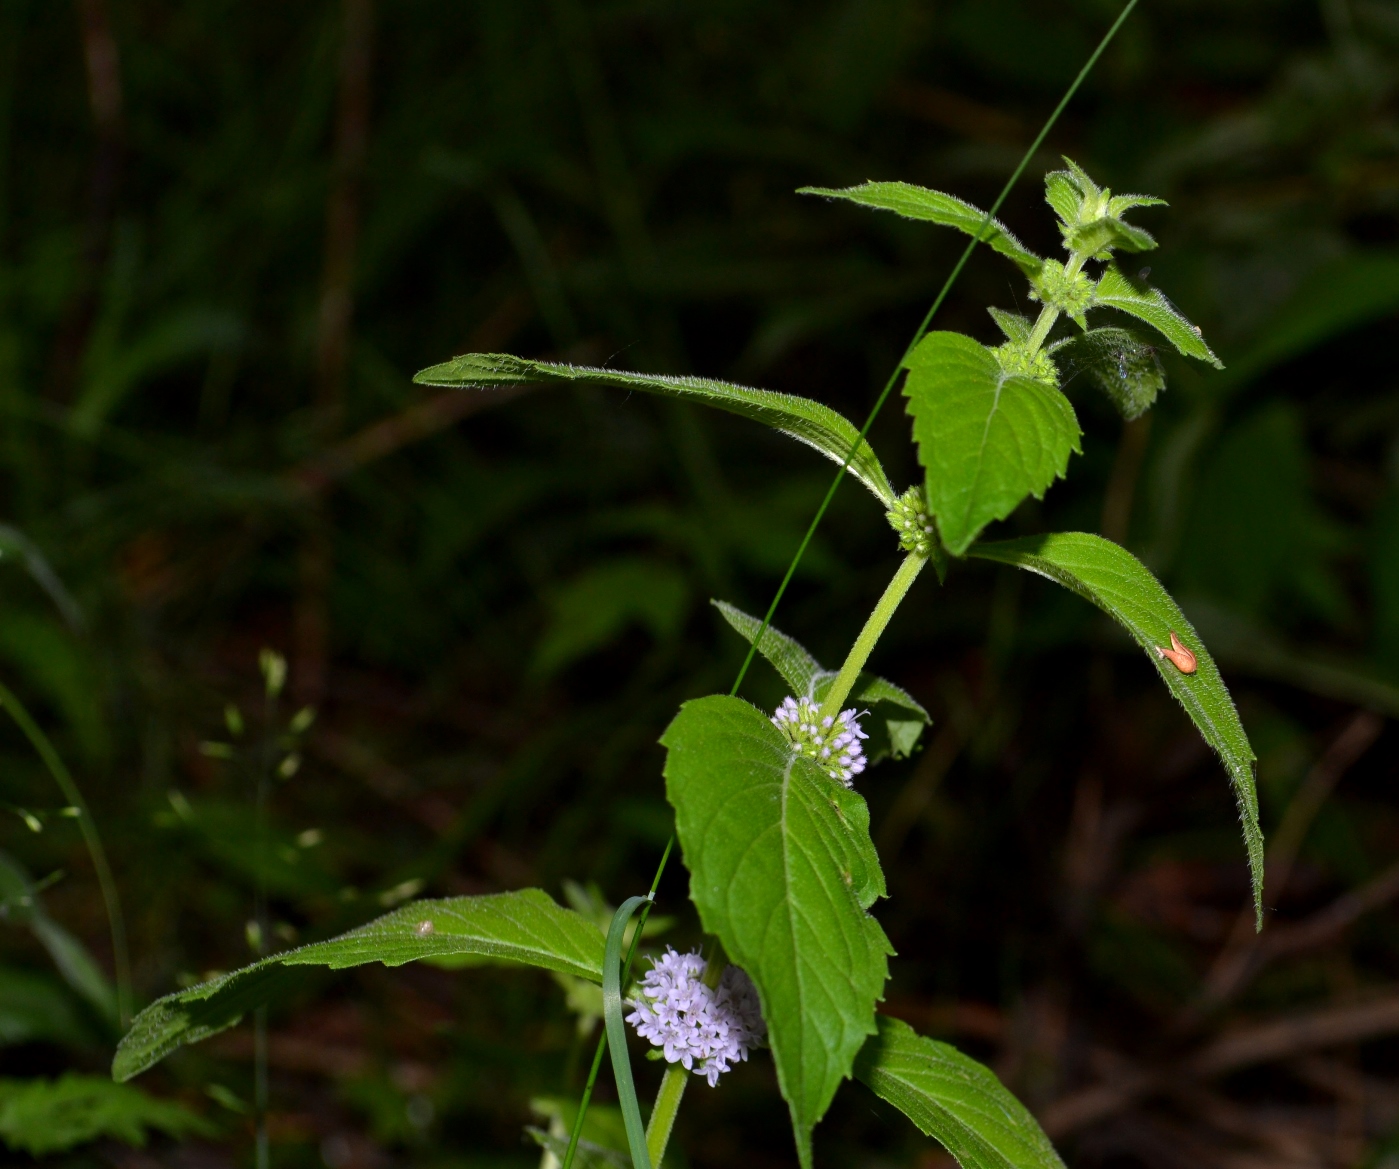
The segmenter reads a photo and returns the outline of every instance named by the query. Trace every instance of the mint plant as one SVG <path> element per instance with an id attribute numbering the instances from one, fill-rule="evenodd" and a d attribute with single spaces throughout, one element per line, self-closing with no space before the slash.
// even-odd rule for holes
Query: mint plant
<path id="1" fill-rule="evenodd" d="M 1130 419 L 1148 408 L 1166 384 L 1156 345 L 1220 367 L 1198 330 L 1157 290 L 1123 271 L 1118 257 L 1155 248 L 1153 237 L 1124 216 L 1162 201 L 1146 196 L 1111 194 L 1072 162 L 1046 178 L 1046 197 L 1063 237 L 1064 260 L 1038 257 L 992 216 L 952 196 L 899 182 L 803 191 L 965 231 L 1014 263 L 1040 308 L 1035 319 L 992 307 L 999 344 L 941 330 L 923 335 L 904 360 L 904 392 L 923 480 L 896 493 L 867 439 L 844 417 L 812 400 L 712 380 L 586 368 L 496 354 L 469 354 L 420 372 L 421 385 L 472 387 L 576 383 L 643 391 L 710 405 L 769 425 L 846 467 L 880 502 L 904 557 L 843 662 L 833 671 L 768 623 L 717 600 L 723 618 L 785 679 L 791 693 L 771 712 L 729 693 L 686 701 L 663 734 L 665 786 L 695 909 L 708 940 L 704 953 L 655 955 L 635 981 L 623 953 L 632 916 L 649 910 L 656 891 L 624 901 L 604 933 L 592 916 L 558 906 L 542 889 L 414 902 L 340 937 L 265 957 L 250 966 L 160 1000 L 141 1013 L 118 1050 L 113 1073 L 128 1080 L 179 1046 L 212 1035 L 270 997 L 293 967 L 471 957 L 539 968 L 599 984 L 631 1161 L 637 1167 L 659 1165 L 687 1084 L 696 1075 L 715 1085 L 730 1066 L 766 1044 L 789 1111 L 800 1162 L 812 1164 L 812 1135 L 842 1081 L 854 1076 L 940 1141 L 964 1166 L 1033 1169 L 1061 1164 L 1031 1116 L 986 1070 L 951 1048 L 877 1014 L 894 949 L 870 909 L 887 893 L 863 794 L 870 764 L 914 752 L 929 715 L 909 694 L 864 669 L 890 619 L 927 563 L 941 579 L 966 558 L 993 561 L 1048 577 L 1108 613 L 1135 640 L 1223 762 L 1235 788 L 1257 909 L 1261 909 L 1262 849 L 1250 746 L 1219 672 L 1187 618 L 1146 567 L 1125 549 L 1097 535 L 1073 532 L 987 541 L 983 531 L 1064 476 L 1082 435 L 1063 383 L 1079 373 Z M 627 1053 L 627 1020 L 668 1065 L 648 1127 L 644 1132 Z M 617 1164 L 619 1152 L 540 1136 L 563 1159 Z"/>

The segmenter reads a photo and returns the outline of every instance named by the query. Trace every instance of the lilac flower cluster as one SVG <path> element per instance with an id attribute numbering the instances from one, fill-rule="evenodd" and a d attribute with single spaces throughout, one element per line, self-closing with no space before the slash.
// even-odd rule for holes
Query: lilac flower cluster
<path id="1" fill-rule="evenodd" d="M 665 955 L 653 960 L 653 968 L 641 979 L 637 996 L 627 1002 L 634 1009 L 626 1018 L 641 1036 L 662 1049 L 666 1060 L 706 1077 L 711 1088 L 734 1061 L 747 1060 L 749 1051 L 765 1042 L 767 1034 L 755 988 L 745 972 L 732 964 L 725 969 L 717 988 L 711 989 L 703 981 L 707 964 L 698 952 L 680 954 L 668 946 Z"/>
<path id="2" fill-rule="evenodd" d="M 820 716 L 816 703 L 809 698 L 797 699 L 789 696 L 780 704 L 771 720 L 792 744 L 794 750 L 814 760 L 847 787 L 853 787 L 853 777 L 865 769 L 867 763 L 860 741 L 868 737 L 859 724 L 857 711 L 853 708 L 841 712 L 839 716 Z"/>

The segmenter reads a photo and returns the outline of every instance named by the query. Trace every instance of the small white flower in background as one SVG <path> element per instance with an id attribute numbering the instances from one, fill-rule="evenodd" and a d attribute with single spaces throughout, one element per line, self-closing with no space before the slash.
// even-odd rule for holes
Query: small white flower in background
<path id="1" fill-rule="evenodd" d="M 627 1002 L 634 1009 L 626 1018 L 641 1036 L 662 1049 L 665 1059 L 706 1077 L 711 1088 L 734 1061 L 747 1060 L 749 1051 L 766 1041 L 766 1026 L 762 1019 L 756 990 L 745 972 L 732 964 L 726 968 L 717 988 L 710 989 L 703 980 L 707 964 L 698 952 L 680 954 L 668 946 L 665 955 L 653 960 L 653 967 L 640 981 L 637 996 Z"/>
<path id="2" fill-rule="evenodd" d="M 805 698 L 799 700 L 789 696 L 777 708 L 771 720 L 791 743 L 795 751 L 814 760 L 847 787 L 853 787 L 853 777 L 865 770 L 866 762 L 861 741 L 868 737 L 859 724 L 857 711 L 853 708 L 843 711 L 837 716 L 820 716 L 819 709 L 813 700 Z"/>

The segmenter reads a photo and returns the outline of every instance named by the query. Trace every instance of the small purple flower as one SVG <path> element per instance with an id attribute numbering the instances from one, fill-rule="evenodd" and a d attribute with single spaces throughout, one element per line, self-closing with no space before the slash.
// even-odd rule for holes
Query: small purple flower
<path id="1" fill-rule="evenodd" d="M 641 980 L 636 998 L 627 1001 L 633 1010 L 626 1018 L 641 1036 L 662 1049 L 665 1059 L 705 1077 L 712 1088 L 733 1062 L 747 1059 L 749 1051 L 766 1041 L 766 1027 L 762 1019 L 756 990 L 745 972 L 735 966 L 727 966 L 715 990 L 703 984 L 706 962 L 698 952 L 680 954 L 668 946 L 665 955 L 653 960 L 653 968 Z"/>
<path id="2" fill-rule="evenodd" d="M 859 713 L 853 708 L 841 712 L 839 716 L 821 716 L 817 704 L 810 698 L 795 699 L 789 695 L 777 708 L 771 720 L 791 743 L 794 750 L 814 760 L 847 787 L 853 787 L 853 777 L 865 769 L 867 762 L 860 742 L 868 737 L 859 724 Z"/>

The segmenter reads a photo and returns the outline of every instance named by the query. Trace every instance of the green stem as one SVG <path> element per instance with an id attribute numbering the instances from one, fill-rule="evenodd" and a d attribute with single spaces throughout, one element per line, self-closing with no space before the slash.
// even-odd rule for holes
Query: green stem
<path id="1" fill-rule="evenodd" d="M 1032 355 L 1041 348 L 1060 313 L 1058 309 L 1046 303 L 1041 310 L 1027 343 L 1028 352 Z M 1073 253 L 1065 265 L 1065 272 L 1068 277 L 1076 276 L 1088 258 L 1086 254 Z"/>
<path id="2" fill-rule="evenodd" d="M 119 1017 L 123 1030 L 131 1023 L 132 989 L 129 952 L 124 917 L 116 886 L 103 844 L 85 800 L 53 745 L 12 692 L 0 683 L 0 703 L 9 713 L 41 758 L 69 805 L 77 809 L 79 827 L 93 863 L 107 915 L 112 945 Z"/>
<path id="3" fill-rule="evenodd" d="M 889 621 L 928 559 L 916 552 L 910 552 L 895 574 L 867 620 L 824 700 L 819 713 L 819 718 L 832 717 L 838 714 Z"/>
<path id="4" fill-rule="evenodd" d="M 668 1065 L 655 1101 L 646 1132 L 646 1142 L 652 1165 L 658 1169 L 662 1162 L 686 1086 L 693 1073 L 677 1063 Z"/>

